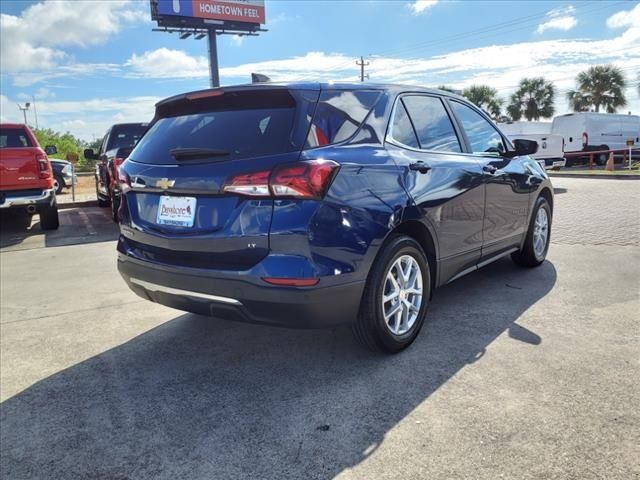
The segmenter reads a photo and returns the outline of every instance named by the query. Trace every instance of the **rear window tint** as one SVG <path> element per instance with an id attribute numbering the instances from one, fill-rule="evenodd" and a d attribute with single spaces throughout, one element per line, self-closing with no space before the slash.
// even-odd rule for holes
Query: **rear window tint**
<path id="1" fill-rule="evenodd" d="M 418 149 L 419 147 L 418 141 L 415 132 L 405 108 L 402 102 L 398 100 L 396 107 L 391 130 L 391 137 L 398 142 L 406 146 Z"/>
<path id="2" fill-rule="evenodd" d="M 287 90 L 259 90 L 226 92 L 222 95 L 183 101 L 159 106 L 158 111 L 162 117 L 150 129 L 129 156 L 136 162 L 159 164 L 177 163 L 169 152 L 177 148 L 196 148 L 213 149 L 227 152 L 230 159 L 238 159 L 271 155 L 290 152 L 302 149 L 309 128 L 310 114 L 318 97 L 318 92 Z"/>
<path id="3" fill-rule="evenodd" d="M 361 125 L 376 102 L 380 95 L 380 91 L 364 90 L 349 91 L 339 90 L 325 90 L 321 94 L 313 116 L 305 147 L 312 148 L 339 143 L 351 138 Z"/>
<path id="4" fill-rule="evenodd" d="M 26 132 L 23 128 L 0 128 L 0 148 L 9 148 L 32 147 L 33 145 L 30 138 Z"/>
<path id="5" fill-rule="evenodd" d="M 109 136 L 109 144 L 106 150 L 110 150 L 123 147 L 134 147 L 144 134 L 148 128 L 148 124 L 137 125 L 133 124 L 131 125 L 118 125 L 114 126 Z"/>

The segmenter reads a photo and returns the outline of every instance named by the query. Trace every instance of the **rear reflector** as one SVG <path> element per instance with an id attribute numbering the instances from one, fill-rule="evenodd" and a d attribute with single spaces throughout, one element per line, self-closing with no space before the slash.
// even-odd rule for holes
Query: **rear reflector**
<path id="1" fill-rule="evenodd" d="M 272 171 L 262 171 L 235 175 L 228 180 L 223 188 L 224 192 L 249 196 L 270 197 L 290 197 L 304 199 L 319 199 L 323 197 L 329 187 L 334 176 L 339 166 L 335 161 L 319 159 L 276 166 Z"/>
<path id="2" fill-rule="evenodd" d="M 285 278 L 281 278 L 263 277 L 262 279 L 266 282 L 273 285 L 284 286 L 302 287 L 305 286 L 312 286 L 316 285 L 319 281 L 319 279 L 303 279 Z"/>

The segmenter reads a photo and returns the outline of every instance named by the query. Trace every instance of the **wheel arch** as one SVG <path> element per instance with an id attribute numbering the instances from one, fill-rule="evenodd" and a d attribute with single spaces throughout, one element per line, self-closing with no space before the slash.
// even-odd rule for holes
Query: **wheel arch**
<path id="1" fill-rule="evenodd" d="M 389 234 L 404 234 L 414 239 L 419 243 L 426 255 L 431 273 L 431 293 L 437 285 L 438 265 L 437 243 L 434 236 L 431 232 L 428 227 L 418 220 L 406 220 L 395 227 Z"/>
<path id="2" fill-rule="evenodd" d="M 553 214 L 554 202 L 553 194 L 552 193 L 550 189 L 550 188 L 545 186 L 541 191 L 538 197 L 543 197 L 548 202 L 551 209 L 552 214 Z"/>

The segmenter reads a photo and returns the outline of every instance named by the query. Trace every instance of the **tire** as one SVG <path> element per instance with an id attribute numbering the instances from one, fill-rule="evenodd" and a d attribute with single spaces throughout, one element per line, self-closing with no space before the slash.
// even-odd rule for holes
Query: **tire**
<path id="1" fill-rule="evenodd" d="M 96 195 L 98 206 L 102 208 L 110 207 L 110 203 L 108 199 L 104 199 L 99 193 L 97 181 L 96 182 Z"/>
<path id="2" fill-rule="evenodd" d="M 595 162 L 598 166 L 602 166 L 606 165 L 608 158 L 606 154 L 599 154 L 596 159 L 596 162 Z"/>
<path id="3" fill-rule="evenodd" d="M 40 218 L 40 225 L 42 230 L 57 230 L 59 226 L 59 220 L 57 204 L 55 202 L 51 205 L 41 206 L 38 211 Z"/>
<path id="4" fill-rule="evenodd" d="M 119 221 L 118 211 L 120 206 L 120 198 L 114 194 L 115 193 L 111 191 L 110 196 L 111 216 L 112 220 L 116 223 L 120 222 Z"/>
<path id="5" fill-rule="evenodd" d="M 65 183 L 61 176 L 55 175 L 54 178 L 54 186 L 56 195 L 60 195 L 65 187 Z"/>
<path id="6" fill-rule="evenodd" d="M 525 241 L 521 250 L 512 254 L 511 257 L 516 264 L 526 267 L 535 267 L 541 265 L 544 261 L 546 257 L 550 243 L 552 220 L 552 212 L 548 202 L 544 197 L 540 196 L 536 201 L 531 218 Z M 545 214 L 540 214 L 542 216 L 546 216 L 546 236 L 544 236 L 544 245 L 541 246 L 537 243 L 540 237 L 539 236 L 542 232 L 540 224 L 543 223 L 539 218 L 539 214 L 540 210 L 544 210 Z"/>
<path id="7" fill-rule="evenodd" d="M 431 275 L 427 259 L 421 247 L 413 238 L 403 235 L 393 235 L 385 243 L 377 257 L 368 276 L 357 320 L 352 327 L 356 339 L 367 348 L 377 352 L 396 353 L 406 348 L 415 340 L 425 320 L 431 289 Z M 402 266 L 403 259 L 406 263 L 403 268 L 419 266 L 417 271 L 414 267 L 415 282 L 407 287 L 422 291 L 420 296 L 409 293 L 407 297 L 399 277 L 393 274 L 399 273 L 396 268 L 399 261 Z M 392 284 L 388 276 L 397 277 L 398 293 L 394 300 L 383 303 L 383 296 Z M 394 306 L 395 302 L 402 305 L 412 304 L 414 308 L 404 307 L 399 315 L 389 315 L 389 322 L 385 321 L 385 308 L 389 312 Z M 419 305 L 416 298 L 420 298 Z M 409 313 L 405 317 L 405 310 Z"/>

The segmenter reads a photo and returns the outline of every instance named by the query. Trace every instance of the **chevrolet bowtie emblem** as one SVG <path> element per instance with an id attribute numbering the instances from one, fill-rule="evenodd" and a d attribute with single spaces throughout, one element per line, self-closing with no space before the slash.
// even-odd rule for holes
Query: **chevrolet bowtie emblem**
<path id="1" fill-rule="evenodd" d="M 163 189 L 167 189 L 171 187 L 175 184 L 175 180 L 170 180 L 167 178 L 163 178 L 157 181 L 156 182 L 156 187 Z"/>

